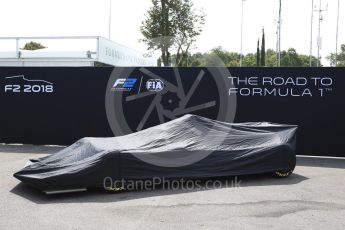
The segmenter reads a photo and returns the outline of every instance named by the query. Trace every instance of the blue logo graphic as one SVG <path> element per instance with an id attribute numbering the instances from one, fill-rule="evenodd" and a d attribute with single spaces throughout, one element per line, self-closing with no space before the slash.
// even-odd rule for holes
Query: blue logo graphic
<path id="1" fill-rule="evenodd" d="M 112 88 L 112 90 L 119 91 L 130 91 L 134 86 L 137 81 L 137 79 L 135 78 L 120 78 L 116 80 Z"/>

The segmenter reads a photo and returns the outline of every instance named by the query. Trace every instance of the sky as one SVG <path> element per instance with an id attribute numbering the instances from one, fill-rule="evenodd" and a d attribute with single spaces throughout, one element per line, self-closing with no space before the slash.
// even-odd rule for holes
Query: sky
<path id="1" fill-rule="evenodd" d="M 108 37 L 109 19 L 109 0 L 0 0 L 0 37 L 15 36 L 98 36 Z M 194 0 L 196 9 L 202 9 L 206 15 L 206 21 L 202 33 L 197 40 L 196 47 L 192 52 L 205 52 L 215 47 L 220 46 L 229 51 L 240 52 L 241 6 L 242 0 Z M 276 34 L 277 28 L 276 23 L 278 16 L 278 0 L 246 0 L 244 4 L 243 41 L 243 53 L 256 52 L 256 43 L 261 34 L 262 28 L 265 28 L 266 40 L 266 48 L 276 49 Z M 151 5 L 151 0 L 112 0 L 111 35 L 111 40 L 146 53 L 146 45 L 139 41 L 142 37 L 140 30 L 141 23 L 144 19 L 147 11 Z M 310 40 L 312 0 L 282 0 L 282 13 L 281 46 L 282 50 L 293 47 L 300 53 L 309 54 Z M 325 57 L 331 52 L 335 52 L 337 8 L 337 0 L 322 0 L 322 9 L 329 9 L 323 12 L 323 19 L 321 26 L 322 47 L 320 51 L 324 65 L 328 65 Z M 313 31 L 313 55 L 317 56 L 318 12 L 314 12 Z M 345 43 L 345 15 L 340 15 L 339 26 L 339 46 Z M 5 51 L 13 48 L 13 44 L 6 41 L 0 40 L 0 51 Z M 340 0 L 340 13 L 345 12 L 345 0 Z M 67 49 L 80 49 L 76 43 L 67 45 Z M 318 9 L 320 0 L 314 0 L 315 5 Z"/>

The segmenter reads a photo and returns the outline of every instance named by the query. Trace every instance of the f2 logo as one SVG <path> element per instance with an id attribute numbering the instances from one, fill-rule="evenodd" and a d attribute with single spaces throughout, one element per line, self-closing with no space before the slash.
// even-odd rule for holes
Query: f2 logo
<path id="1" fill-rule="evenodd" d="M 116 80 L 112 88 L 112 90 L 119 91 L 130 91 L 134 86 L 137 80 L 136 78 L 120 78 Z"/>

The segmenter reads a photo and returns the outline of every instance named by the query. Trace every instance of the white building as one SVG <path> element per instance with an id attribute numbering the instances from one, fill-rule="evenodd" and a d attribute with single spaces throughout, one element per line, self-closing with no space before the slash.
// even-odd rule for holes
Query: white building
<path id="1" fill-rule="evenodd" d="M 0 66 L 68 66 L 72 67 L 85 66 L 156 66 L 157 64 L 156 59 L 144 57 L 142 53 L 99 36 L 66 36 L 62 37 L 0 37 Z M 26 43 L 31 41 L 39 42 L 48 47 L 45 49 L 36 50 L 32 51 L 19 49 Z"/>

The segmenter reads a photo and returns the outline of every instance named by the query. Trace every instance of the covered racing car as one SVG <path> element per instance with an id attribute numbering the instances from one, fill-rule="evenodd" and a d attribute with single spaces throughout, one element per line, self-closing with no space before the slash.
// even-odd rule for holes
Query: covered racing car
<path id="1" fill-rule="evenodd" d="M 233 124 L 217 121 L 194 115 L 186 115 L 175 120 L 128 135 L 108 138 L 84 138 L 56 153 L 33 161 L 13 176 L 29 185 L 44 191 L 83 189 L 94 187 L 104 187 L 105 178 L 116 180 L 143 180 L 155 177 L 168 179 L 179 178 L 203 178 L 223 176 L 231 176 L 247 174 L 272 173 L 280 177 L 285 177 L 291 175 L 296 163 L 295 146 L 297 126 L 291 125 L 283 125 L 264 122 L 244 123 Z"/>

